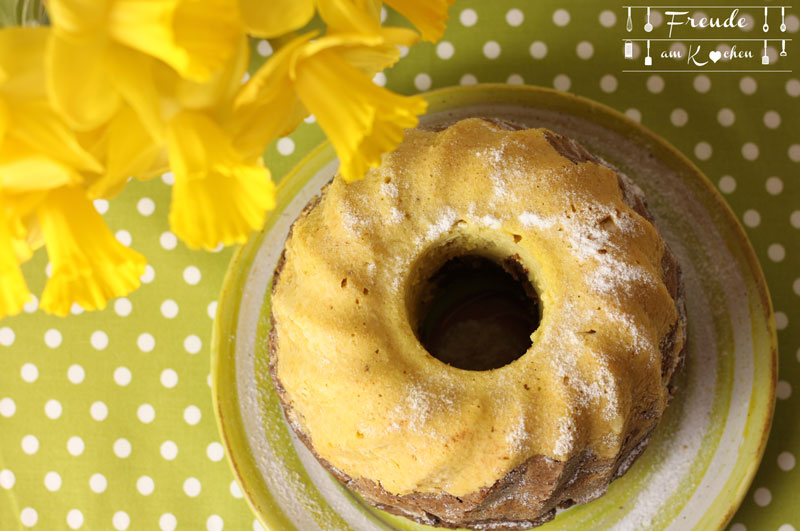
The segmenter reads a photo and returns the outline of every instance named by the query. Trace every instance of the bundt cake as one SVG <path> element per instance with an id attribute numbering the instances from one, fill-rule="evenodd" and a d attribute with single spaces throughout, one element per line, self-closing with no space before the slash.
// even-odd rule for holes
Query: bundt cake
<path id="1" fill-rule="evenodd" d="M 528 528 L 553 519 L 556 509 L 598 498 L 641 455 L 671 396 L 686 342 L 685 312 L 678 265 L 654 226 L 639 187 L 575 141 L 545 129 L 523 129 L 472 117 L 440 130 L 408 130 L 401 144 L 361 181 L 348 184 L 337 176 L 295 221 L 273 279 L 270 371 L 290 426 L 316 457 L 338 480 L 379 508 L 430 525 L 484 529 Z"/>

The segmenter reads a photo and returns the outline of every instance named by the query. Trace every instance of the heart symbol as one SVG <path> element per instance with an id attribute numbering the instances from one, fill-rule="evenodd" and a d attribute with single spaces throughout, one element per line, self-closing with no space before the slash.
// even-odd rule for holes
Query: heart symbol
<path id="1" fill-rule="evenodd" d="M 714 50 L 714 51 L 709 52 L 709 59 L 715 63 L 721 58 L 721 52 L 719 51 Z"/>

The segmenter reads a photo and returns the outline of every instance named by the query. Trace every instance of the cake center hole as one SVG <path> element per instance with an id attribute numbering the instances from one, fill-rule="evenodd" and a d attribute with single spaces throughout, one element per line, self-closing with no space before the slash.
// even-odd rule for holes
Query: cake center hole
<path id="1" fill-rule="evenodd" d="M 420 298 L 420 317 L 417 333 L 419 340 L 429 353 L 439 360 L 457 368 L 479 371 L 499 368 L 521 357 L 531 346 L 531 336 L 539 324 L 538 298 L 521 265 L 514 259 L 507 259 L 503 266 L 481 256 L 460 256 L 449 260 L 431 276 Z"/>

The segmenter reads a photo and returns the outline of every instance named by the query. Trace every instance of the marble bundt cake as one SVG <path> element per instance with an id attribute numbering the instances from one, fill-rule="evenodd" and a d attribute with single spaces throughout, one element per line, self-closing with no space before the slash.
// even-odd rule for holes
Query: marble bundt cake
<path id="1" fill-rule="evenodd" d="M 273 280 L 270 371 L 288 420 L 296 434 L 335 477 L 377 507 L 431 525 L 485 529 L 527 528 L 551 520 L 557 508 L 587 502 L 603 494 L 611 481 L 625 473 L 645 447 L 673 392 L 673 377 L 682 361 L 686 338 L 683 292 L 677 263 L 656 229 L 638 186 L 574 141 L 545 129 L 512 130 L 504 124 L 471 117 L 442 130 L 408 130 L 401 145 L 361 181 L 348 184 L 337 176 L 295 221 Z"/>

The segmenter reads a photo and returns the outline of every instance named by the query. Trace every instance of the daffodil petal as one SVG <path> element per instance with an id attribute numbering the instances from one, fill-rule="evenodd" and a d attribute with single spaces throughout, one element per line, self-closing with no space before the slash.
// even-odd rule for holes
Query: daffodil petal
<path id="1" fill-rule="evenodd" d="M 266 211 L 274 207 L 274 187 L 268 171 L 260 162 L 260 157 L 249 161 L 240 157 L 223 131 L 207 117 L 200 113 L 184 111 L 170 123 L 168 134 L 169 155 L 175 178 L 169 220 L 172 231 L 190 247 L 212 249 L 221 243 L 227 245 L 244 242 L 251 232 L 261 228 Z"/>
<path id="2" fill-rule="evenodd" d="M 111 197 L 120 192 L 131 176 L 135 176 L 143 180 L 163 169 L 157 165 L 157 161 L 165 152 L 165 145 L 155 142 L 131 107 L 124 105 L 107 126 L 105 143 L 106 151 L 106 169 L 102 176 L 92 182 L 88 189 L 88 195 L 90 199 Z"/>
<path id="3" fill-rule="evenodd" d="M 235 0 L 174 0 L 155 2 L 143 2 L 139 0 L 115 0 L 109 12 L 108 32 L 117 41 L 160 59 L 174 68 L 184 77 L 199 82 L 205 81 L 228 60 L 244 30 Z"/>
<path id="4" fill-rule="evenodd" d="M 380 13 L 368 8 L 372 7 L 364 3 L 360 5 L 350 0 L 317 0 L 319 14 L 326 24 L 329 33 L 349 33 L 376 34 L 380 29 Z"/>
<path id="5" fill-rule="evenodd" d="M 401 55 L 398 46 L 409 46 L 418 41 L 418 36 L 414 31 L 403 28 L 380 28 L 376 33 L 337 33 L 319 38 L 302 47 L 295 55 L 295 62 L 317 54 L 324 50 L 333 50 L 341 57 L 371 78 L 378 72 L 395 64 Z M 291 72 L 294 76 L 294 67 Z"/>
<path id="6" fill-rule="evenodd" d="M 53 159 L 42 152 L 31 149 L 25 144 L 13 138 L 8 138 L 0 147 L 0 189 L 16 193 L 39 190 L 47 190 L 61 186 L 79 183 L 83 180 L 80 174 L 74 171 L 71 167 Z"/>
<path id="7" fill-rule="evenodd" d="M 248 33 L 258 37 L 267 38 L 274 38 L 302 28 L 310 21 L 314 14 L 314 0 L 239 0 L 239 6 Z"/>
<path id="8" fill-rule="evenodd" d="M 46 56 L 47 68 L 47 89 L 54 107 L 66 120 L 69 125 L 80 130 L 94 129 L 108 120 L 118 108 L 120 99 L 107 72 L 106 54 L 107 42 L 103 37 L 76 37 L 63 35 L 55 30 L 51 35 Z"/>
<path id="9" fill-rule="evenodd" d="M 453 4 L 454 0 L 384 0 L 388 5 L 403 15 L 419 30 L 422 35 L 423 40 L 434 42 L 440 39 L 445 30 L 445 24 L 448 18 L 448 8 Z"/>
<path id="10" fill-rule="evenodd" d="M 319 124 L 334 147 L 340 160 L 340 173 L 345 180 L 352 181 L 362 178 L 368 167 L 379 166 L 382 153 L 393 150 L 402 140 L 404 129 L 417 126 L 418 116 L 426 111 L 427 103 L 421 98 L 400 96 L 374 84 L 370 79 L 331 50 L 325 50 L 297 62 L 295 87 L 299 96 L 309 111 L 315 115 Z"/>
<path id="11" fill-rule="evenodd" d="M 109 47 L 110 59 L 108 65 L 110 75 L 116 88 L 125 100 L 137 113 L 140 119 L 154 139 L 163 141 L 165 126 L 161 97 L 156 86 L 155 75 L 158 61 L 152 57 L 137 51 L 115 44 Z"/>
<path id="12" fill-rule="evenodd" d="M 144 272 L 146 261 L 142 255 L 124 246 L 116 240 L 80 187 L 64 187 L 50 192 L 36 210 L 45 240 L 48 256 L 52 266 L 52 272 L 41 297 L 40 308 L 49 313 L 66 316 L 74 302 L 87 310 L 103 309 L 111 298 L 127 295 L 140 285 L 140 277 Z"/>
<path id="13" fill-rule="evenodd" d="M 5 96 L 11 98 L 19 97 L 32 98 L 45 96 L 45 81 L 44 58 L 46 46 L 51 30 L 45 27 L 8 27 L 0 29 L 0 85 Z"/>
<path id="14" fill-rule="evenodd" d="M 18 314 L 30 297 L 30 293 L 21 271 L 13 245 L 9 228 L 5 215 L 6 206 L 4 198 L 0 198 L 0 319 L 12 315 Z"/>

